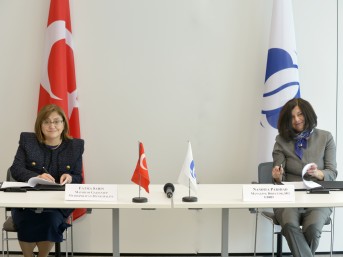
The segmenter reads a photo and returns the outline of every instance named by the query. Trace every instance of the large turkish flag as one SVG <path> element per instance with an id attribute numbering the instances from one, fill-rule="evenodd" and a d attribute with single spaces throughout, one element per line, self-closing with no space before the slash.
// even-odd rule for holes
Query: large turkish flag
<path id="1" fill-rule="evenodd" d="M 38 111 L 47 104 L 55 104 L 62 107 L 69 120 L 70 130 L 70 135 L 75 138 L 80 138 L 80 132 L 78 96 L 76 84 L 73 49 L 72 33 L 69 6 L 69 0 L 51 0 L 46 33 L 45 50 L 44 55 L 42 75 L 39 96 Z M 74 220 L 82 216 L 86 211 L 86 209 L 76 209 L 73 214 Z M 83 179 L 84 177 L 84 171 L 82 171 Z"/>

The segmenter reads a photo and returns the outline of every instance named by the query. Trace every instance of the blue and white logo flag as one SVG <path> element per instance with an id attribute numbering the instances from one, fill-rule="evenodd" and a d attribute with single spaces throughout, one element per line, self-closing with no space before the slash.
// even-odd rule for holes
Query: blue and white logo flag
<path id="1" fill-rule="evenodd" d="M 265 79 L 265 84 L 263 97 L 262 114 L 261 120 L 260 122 L 263 132 L 267 137 L 263 139 L 265 145 L 272 147 L 277 133 L 277 126 L 280 110 L 287 101 L 291 99 L 300 97 L 300 88 L 296 46 L 293 17 L 292 8 L 292 0 L 274 0 L 270 36 L 267 64 Z M 266 153 L 269 157 L 261 161 L 271 161 L 271 147 Z"/>
<path id="2" fill-rule="evenodd" d="M 178 178 L 178 183 L 181 184 L 182 184 L 188 187 L 190 186 L 192 190 L 196 192 L 197 190 L 197 183 L 196 178 L 195 167 L 192 152 L 191 144 L 189 141 L 188 146 L 188 148 L 185 160 L 184 161 L 180 174 Z"/>

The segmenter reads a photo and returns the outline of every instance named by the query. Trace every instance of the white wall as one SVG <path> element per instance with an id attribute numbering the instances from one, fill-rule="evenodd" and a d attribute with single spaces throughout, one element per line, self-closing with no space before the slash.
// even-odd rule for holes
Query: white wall
<path id="1" fill-rule="evenodd" d="M 120 0 L 70 0 L 75 50 L 76 71 L 79 94 L 82 136 L 86 142 L 84 161 L 87 183 L 129 183 L 138 157 L 137 140 L 143 140 L 152 184 L 175 183 L 186 152 L 187 140 L 191 140 L 199 183 L 249 183 L 257 178 L 258 129 L 268 46 L 272 4 L 272 0 L 182 0 Z M 12 163 L 21 131 L 32 131 L 37 107 L 44 39 L 49 5 L 48 0 L 0 0 L 0 116 L 2 120 L 0 139 L 0 180 L 5 178 L 5 172 Z M 313 104 L 319 118 L 319 127 L 331 131 L 337 137 L 339 169 L 343 163 L 339 153 L 343 142 L 338 133 L 343 124 L 335 119 L 342 113 L 342 92 L 337 89 L 337 10 L 342 20 L 343 10 L 336 0 L 293 0 L 293 6 L 302 96 Z M 121 253 L 220 253 L 220 210 L 187 211 L 181 210 L 147 212 L 134 210 L 122 210 L 121 215 Z M 111 238 L 111 210 L 95 210 L 74 224 L 74 248 L 76 252 L 108 253 L 112 251 Z M 248 253 L 253 251 L 254 216 L 246 210 L 232 210 L 230 214 L 230 253 Z M 270 252 L 269 225 L 260 221 L 258 252 Z M 343 245 L 339 244 L 343 236 L 340 230 L 336 229 L 335 251 L 343 251 Z M 319 251 L 328 251 L 328 237 L 323 237 Z M 336 222 L 338 229 L 343 221 L 337 214 Z M 170 235 L 160 236 L 166 230 L 171 231 Z M 338 86 L 342 87 L 342 72 Z"/>

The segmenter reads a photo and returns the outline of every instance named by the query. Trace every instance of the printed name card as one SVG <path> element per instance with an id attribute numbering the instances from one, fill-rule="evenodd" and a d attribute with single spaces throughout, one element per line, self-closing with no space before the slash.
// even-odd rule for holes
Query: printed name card
<path id="1" fill-rule="evenodd" d="M 277 201 L 281 202 L 290 201 L 295 201 L 295 192 L 294 185 L 288 185 L 256 184 L 252 184 L 250 185 L 243 185 L 243 201 L 254 201 L 273 202 Z"/>
<path id="2" fill-rule="evenodd" d="M 70 201 L 117 201 L 117 185 L 109 184 L 66 184 L 65 189 L 65 200 Z"/>

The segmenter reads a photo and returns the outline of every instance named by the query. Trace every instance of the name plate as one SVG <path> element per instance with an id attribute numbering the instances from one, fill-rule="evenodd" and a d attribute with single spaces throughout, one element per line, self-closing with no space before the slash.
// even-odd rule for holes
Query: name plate
<path id="1" fill-rule="evenodd" d="M 280 202 L 287 201 L 295 201 L 295 192 L 294 185 L 288 185 L 256 184 L 252 184 L 250 185 L 243 185 L 243 201 L 270 202 L 274 202 L 276 201 Z"/>
<path id="2" fill-rule="evenodd" d="M 117 201 L 117 185 L 109 184 L 66 184 L 65 187 L 65 200 L 70 201 Z"/>

